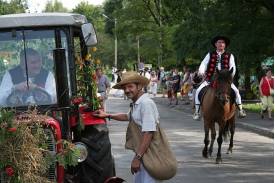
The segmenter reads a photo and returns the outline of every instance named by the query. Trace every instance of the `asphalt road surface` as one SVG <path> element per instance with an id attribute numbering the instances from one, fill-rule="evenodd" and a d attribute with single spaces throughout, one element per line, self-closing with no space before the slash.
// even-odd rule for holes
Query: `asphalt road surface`
<path id="1" fill-rule="evenodd" d="M 273 139 L 269 138 L 238 128 L 236 130 L 234 141 L 233 153 L 228 155 L 226 151 L 230 142 L 224 142 L 222 148 L 222 153 L 223 163 L 216 165 L 215 161 L 217 150 L 217 142 L 215 141 L 213 153 L 212 157 L 206 159 L 202 157 L 203 142 L 204 136 L 203 125 L 203 121 L 194 121 L 189 113 L 174 110 L 165 105 L 157 105 L 160 115 L 160 121 L 161 125 L 165 130 L 168 136 L 173 151 L 176 155 L 178 163 L 178 171 L 175 177 L 167 181 L 162 181 L 169 183 L 243 183 L 274 183 L 274 152 Z M 128 183 L 132 183 L 132 176 L 130 172 L 130 163 L 135 153 L 124 149 L 126 127 L 128 122 L 122 122 L 111 120 L 108 124 L 110 133 L 110 137 L 112 145 L 112 152 L 115 158 L 117 176 L 125 179 Z M 107 101 L 107 111 L 112 113 L 121 112 L 128 112 L 130 100 L 124 100 L 120 98 L 109 98 Z"/>

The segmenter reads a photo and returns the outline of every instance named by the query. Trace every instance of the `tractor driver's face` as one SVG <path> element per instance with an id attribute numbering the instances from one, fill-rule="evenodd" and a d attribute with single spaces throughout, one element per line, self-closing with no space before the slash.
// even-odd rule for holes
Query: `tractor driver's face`
<path id="1" fill-rule="evenodd" d="M 226 46 L 225 41 L 223 40 L 218 40 L 215 44 L 216 47 L 218 51 L 224 51 L 224 50 Z"/>
<path id="2" fill-rule="evenodd" d="M 42 66 L 42 61 L 40 57 L 39 56 L 29 55 L 31 56 L 27 56 L 27 62 L 28 74 L 31 78 L 32 77 L 36 75 L 39 74 Z M 26 67 L 24 66 L 23 66 L 24 68 Z"/>
<path id="3" fill-rule="evenodd" d="M 130 84 L 125 84 L 123 88 L 124 90 L 125 95 L 132 100 L 135 100 L 138 96 L 142 89 L 141 85 L 133 83 L 128 83 Z"/>

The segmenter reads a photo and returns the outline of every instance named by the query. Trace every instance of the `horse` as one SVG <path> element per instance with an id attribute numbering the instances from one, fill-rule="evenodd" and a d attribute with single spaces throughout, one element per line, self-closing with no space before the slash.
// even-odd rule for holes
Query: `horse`
<path id="1" fill-rule="evenodd" d="M 223 142 L 223 137 L 227 139 L 228 132 L 230 128 L 230 134 L 231 134 L 229 147 L 226 154 L 232 153 L 233 145 L 233 138 L 235 131 L 235 111 L 236 107 L 234 97 L 230 94 L 234 93 L 231 88 L 231 85 L 233 81 L 232 73 L 233 69 L 229 70 L 225 69 L 221 71 L 217 70 L 214 76 L 214 80 L 207 88 L 203 98 L 202 105 L 202 114 L 204 121 L 204 128 L 205 134 L 204 143 L 205 145 L 202 152 L 203 157 L 208 158 L 208 155 L 212 157 L 213 146 L 216 136 L 215 122 L 219 125 L 219 129 L 217 141 L 218 145 L 218 150 L 216 160 L 216 164 L 222 163 L 221 152 L 221 146 Z M 208 150 L 209 140 L 209 130 L 211 130 L 211 140 L 209 149 Z"/>

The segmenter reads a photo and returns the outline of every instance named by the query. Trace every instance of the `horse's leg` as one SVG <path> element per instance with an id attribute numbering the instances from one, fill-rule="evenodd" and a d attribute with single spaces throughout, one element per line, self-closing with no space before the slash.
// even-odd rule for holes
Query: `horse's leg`
<path id="1" fill-rule="evenodd" d="M 218 147 L 218 151 L 216 160 L 216 164 L 218 164 L 222 162 L 221 153 L 221 147 L 223 140 L 222 136 L 223 132 L 223 127 L 220 123 L 219 128 L 219 135 L 217 139 Z"/>
<path id="2" fill-rule="evenodd" d="M 209 137 L 209 128 L 208 123 L 206 120 L 204 124 L 205 135 L 204 142 L 205 146 L 202 152 L 202 154 L 204 158 L 208 158 L 208 151 Z"/>
<path id="3" fill-rule="evenodd" d="M 227 153 L 228 155 L 230 151 L 231 154 L 232 153 L 233 145 L 233 139 L 235 131 L 235 123 L 234 118 L 231 122 L 230 120 L 231 125 L 230 130 L 230 134 L 231 134 L 229 147 Z"/>
<path id="4" fill-rule="evenodd" d="M 214 122 L 211 126 L 211 140 L 208 154 L 210 155 L 208 156 L 212 156 L 214 142 L 216 137 L 215 123 Z"/>

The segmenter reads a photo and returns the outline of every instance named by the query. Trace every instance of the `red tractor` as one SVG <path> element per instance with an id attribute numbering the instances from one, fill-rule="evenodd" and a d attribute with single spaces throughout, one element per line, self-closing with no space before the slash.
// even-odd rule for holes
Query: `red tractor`
<path id="1" fill-rule="evenodd" d="M 78 95 L 78 91 L 76 65 L 77 58 L 83 58 L 86 63 L 85 57 L 89 52 L 89 47 L 94 46 L 97 42 L 96 34 L 92 24 L 87 22 L 86 17 L 80 14 L 62 13 L 43 13 L 39 14 L 17 14 L 0 16 L 0 94 L 0 108 L 14 109 L 18 112 L 27 110 L 29 106 L 36 106 L 40 113 L 48 114 L 46 122 L 49 127 L 47 131 L 48 136 L 49 150 L 55 153 L 61 152 L 62 147 L 56 143 L 62 139 L 73 142 L 80 151 L 79 164 L 75 167 L 70 167 L 65 169 L 57 163 L 49 168 L 48 179 L 51 181 L 60 183 L 67 182 L 92 183 L 102 183 L 111 177 L 115 175 L 114 161 L 111 152 L 111 145 L 105 120 L 97 119 L 92 116 L 93 111 L 91 106 L 80 106 L 80 100 L 74 100 Z M 5 178 L 0 173 L 0 183 L 5 182 Z M 82 96 L 80 99 L 85 101 L 89 96 Z M 80 122 L 85 128 L 79 131 Z M 84 76 L 89 82 L 89 73 Z M 88 91 L 90 83 L 86 82 Z M 87 92 L 87 95 L 91 94 L 92 90 Z"/>

